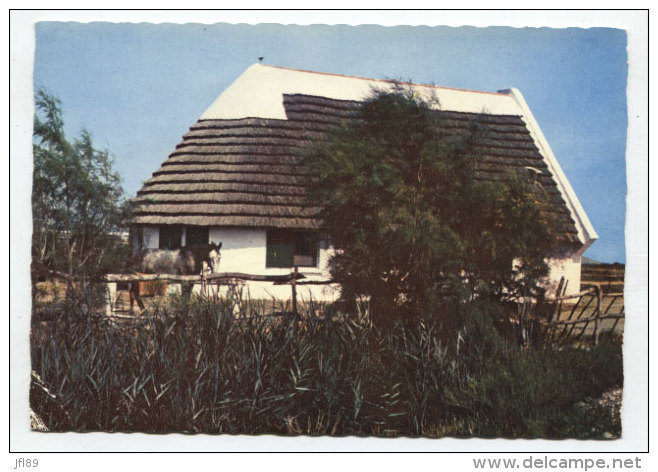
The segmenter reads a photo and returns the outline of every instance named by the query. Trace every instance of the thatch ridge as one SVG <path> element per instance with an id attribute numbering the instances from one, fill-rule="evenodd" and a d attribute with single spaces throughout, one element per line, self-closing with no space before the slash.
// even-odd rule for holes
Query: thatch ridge
<path id="1" fill-rule="evenodd" d="M 254 145 L 256 146 L 263 145 L 264 138 L 267 146 L 294 146 L 298 145 L 300 141 L 312 141 L 313 137 L 302 134 L 293 138 L 272 135 L 266 136 L 255 136 L 251 135 L 237 136 L 220 136 L 223 145 L 238 145 L 247 146 Z M 185 140 L 177 145 L 175 149 L 180 149 L 187 146 L 193 147 L 194 146 L 200 147 L 209 146 L 217 146 L 217 138 L 210 140 L 201 139 L 192 137 Z"/>
<path id="2" fill-rule="evenodd" d="M 272 217 L 273 216 L 264 217 L 249 215 L 166 215 L 157 214 L 159 215 L 138 215 L 132 218 L 133 224 L 161 225 L 185 225 L 208 226 L 247 227 L 272 228 L 303 229 L 318 229 L 322 226 L 317 218 L 306 218 Z"/>
<path id="3" fill-rule="evenodd" d="M 256 128 L 260 127 L 267 128 L 274 130 L 290 130 L 297 131 L 301 129 L 311 131 L 315 130 L 325 132 L 327 127 L 322 123 L 312 121 L 296 120 L 289 120 L 291 119 L 282 120 L 259 118 L 257 119 L 216 119 L 200 120 L 194 125 L 190 129 L 189 133 L 195 133 L 210 130 L 233 130 L 243 128 Z"/>
<path id="4" fill-rule="evenodd" d="M 216 144 L 218 138 L 222 138 L 223 144 L 238 144 L 242 145 L 257 144 L 291 145 L 295 145 L 301 140 L 306 141 L 325 140 L 328 129 L 319 127 L 311 130 L 306 127 L 300 126 L 296 128 L 281 128 L 277 129 L 267 128 L 233 128 L 225 129 L 207 128 L 200 131 L 192 131 L 186 134 L 183 142 L 177 145 L 177 148 L 187 145 L 193 144 L 201 146 L 209 144 Z M 508 125 L 502 129 L 496 129 L 489 125 L 482 125 L 481 128 L 487 139 L 494 141 L 515 142 L 525 142 L 534 144 L 533 138 L 526 133 L 522 127 L 512 127 Z M 463 123 L 452 121 L 441 122 L 442 135 L 457 135 L 462 134 L 470 128 Z"/>
<path id="5" fill-rule="evenodd" d="M 246 203 L 237 204 L 235 203 L 180 203 L 168 204 L 159 202 L 155 204 L 144 203 L 140 205 L 139 209 L 135 211 L 135 215 L 146 214 L 156 215 L 154 214 L 173 215 L 183 214 L 192 215 L 216 215 L 261 216 L 307 218 L 317 216 L 320 210 L 318 207 L 311 207 L 304 205 L 269 205 Z"/>
<path id="6" fill-rule="evenodd" d="M 259 204 L 266 203 L 284 206 L 303 206 L 307 205 L 307 199 L 305 195 L 270 195 L 259 193 L 253 193 L 229 191 L 224 192 L 174 193 L 153 193 L 141 194 L 133 199 L 134 202 L 145 203 L 154 203 L 173 204 L 184 203 L 188 204 L 199 203 L 214 203 Z"/>
<path id="7" fill-rule="evenodd" d="M 294 185 L 305 186 L 309 185 L 308 178 L 294 175 L 266 174 L 260 174 L 234 173 L 230 174 L 222 172 L 214 173 L 174 174 L 157 175 L 146 181 L 145 185 L 160 183 L 166 183 L 171 184 L 223 182 L 266 184 Z"/>
<path id="8" fill-rule="evenodd" d="M 172 163 L 167 165 L 163 165 L 159 170 L 153 173 L 154 176 L 172 174 L 209 173 L 216 173 L 233 174 L 237 173 L 244 174 L 259 174 L 292 175 L 297 176 L 309 174 L 309 170 L 303 166 L 293 166 L 282 164 L 278 165 L 272 164 L 272 165 L 256 163 L 243 164 L 232 164 L 210 163 L 199 164 L 181 163 Z"/>
<path id="9" fill-rule="evenodd" d="M 137 193 L 140 195 L 154 193 L 189 193 L 193 194 L 209 192 L 218 192 L 227 191 L 258 193 L 265 195 L 306 195 L 307 191 L 307 186 L 281 184 L 277 185 L 271 184 L 259 184 L 240 182 L 200 182 L 172 184 L 167 182 L 167 183 L 152 184 L 146 185 Z"/>
<path id="10" fill-rule="evenodd" d="M 221 164 L 232 165 L 239 164 L 247 166 L 252 165 L 283 165 L 287 164 L 291 165 L 295 165 L 299 164 L 299 156 L 287 154 L 272 155 L 242 154 L 214 154 L 208 153 L 204 154 L 198 153 L 177 153 L 161 164 L 164 167 L 171 165 L 186 164 Z"/>
<path id="11" fill-rule="evenodd" d="M 292 131 L 297 132 L 301 130 L 327 132 L 323 121 L 329 121 L 333 123 L 336 119 L 324 120 L 320 117 L 319 121 L 313 121 L 302 119 L 280 120 L 260 118 L 255 119 L 228 119 L 222 120 L 216 119 L 200 120 L 190 128 L 189 132 L 182 137 L 187 138 L 208 131 L 214 131 L 232 133 L 236 133 L 241 130 L 239 134 L 247 132 L 254 132 L 259 129 L 263 133 L 276 133 L 280 131 Z M 516 132 L 527 135 L 526 123 L 519 117 L 505 116 L 500 119 L 490 116 L 486 119 L 480 118 L 487 115 L 470 114 L 470 119 L 463 116 L 447 115 L 451 112 L 436 111 L 444 116 L 440 125 L 445 128 L 454 127 L 468 128 L 472 123 L 481 126 L 492 132 L 506 133 L 511 132 Z"/>
<path id="12" fill-rule="evenodd" d="M 206 154 L 221 155 L 233 155 L 237 154 L 250 155 L 275 155 L 292 156 L 296 155 L 299 150 L 297 146 L 273 146 L 264 144 L 259 146 L 255 145 L 224 145 L 217 143 L 213 146 L 204 146 L 186 147 L 182 149 L 178 149 L 169 156 L 185 154 L 195 154 L 202 155 Z"/>
<path id="13" fill-rule="evenodd" d="M 344 99 L 340 100 L 316 95 L 295 93 L 286 93 L 288 94 L 283 94 L 284 106 L 289 103 L 298 101 L 311 102 L 318 104 L 323 104 L 328 107 L 337 108 L 356 108 L 360 107 L 362 103 L 361 101 Z"/>
<path id="14" fill-rule="evenodd" d="M 325 128 L 309 129 L 306 127 L 300 126 L 296 128 L 292 127 L 287 128 L 251 127 L 217 128 L 207 128 L 200 130 L 191 131 L 184 135 L 185 142 L 189 141 L 202 142 L 222 137 L 228 139 L 232 138 L 251 137 L 269 137 L 275 139 L 281 139 L 285 138 L 298 140 L 300 131 L 302 131 L 305 138 L 323 138 L 327 135 Z"/>

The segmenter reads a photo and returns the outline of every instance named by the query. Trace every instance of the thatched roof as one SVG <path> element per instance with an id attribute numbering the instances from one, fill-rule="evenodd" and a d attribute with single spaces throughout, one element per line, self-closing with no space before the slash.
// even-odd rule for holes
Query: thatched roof
<path id="1" fill-rule="evenodd" d="M 322 139 L 333 126 L 356 116 L 359 101 L 334 99 L 307 94 L 283 94 L 283 104 L 287 119 L 261 118 L 217 119 L 201 119 L 194 125 L 169 157 L 144 185 L 135 198 L 134 224 L 172 224 L 214 226 L 239 226 L 308 229 L 319 228 L 320 222 L 316 216 L 320 209 L 309 206 L 306 196 L 311 181 L 308 170 L 300 163 L 299 152 L 304 146 Z M 538 181 L 554 200 L 553 211 L 558 214 L 567 240 L 578 243 L 578 233 L 574 221 L 556 181 L 523 118 L 519 115 L 440 111 L 444 116 L 443 125 L 448 132 L 463 133 L 474 123 L 478 123 L 486 138 L 481 144 L 481 158 L 477 168 L 478 178 L 489 181 L 499 180 L 512 171 L 523 173 L 530 167 L 539 170 Z"/>

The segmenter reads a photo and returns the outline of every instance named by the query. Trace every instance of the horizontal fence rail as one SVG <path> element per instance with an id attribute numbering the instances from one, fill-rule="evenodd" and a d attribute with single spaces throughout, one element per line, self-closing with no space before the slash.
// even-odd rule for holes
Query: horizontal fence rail
<path id="1" fill-rule="evenodd" d="M 614 334 L 620 320 L 625 320 L 625 314 L 623 302 L 623 293 L 605 293 L 599 285 L 590 286 L 573 295 L 566 295 L 567 284 L 561 279 L 556 292 L 556 297 L 548 302 L 552 304 L 548 319 L 542 322 L 547 330 L 546 343 L 557 344 L 564 344 L 570 342 L 581 342 L 588 329 L 593 338 L 594 344 L 598 344 L 601 334 L 605 332 Z M 604 328 L 603 324 L 604 320 L 614 320 L 613 326 Z M 621 302 L 620 312 L 613 312 L 613 308 Z M 575 300 L 572 306 L 565 305 L 565 301 Z"/>
<path id="2" fill-rule="evenodd" d="M 552 344 L 582 343 L 585 338 L 591 338 L 596 345 L 603 333 L 620 333 L 625 319 L 624 296 L 623 292 L 607 292 L 598 285 L 584 286 L 579 293 L 566 295 L 568 282 L 561 278 L 554 298 L 542 302 L 542 307 L 536 306 L 537 313 L 543 313 L 532 317 L 542 328 L 545 342 Z M 120 284 L 128 284 L 130 306 L 129 310 L 132 317 L 135 302 L 139 307 L 140 312 L 146 308 L 140 293 L 140 283 L 153 283 L 164 282 L 181 285 L 181 294 L 191 293 L 191 287 L 200 283 L 202 297 L 213 293 L 211 286 L 217 286 L 216 296 L 219 292 L 219 286 L 227 287 L 227 297 L 238 306 L 242 298 L 242 288 L 246 282 L 269 282 L 276 286 L 291 285 L 291 296 L 288 300 L 292 302 L 292 310 L 286 307 L 285 312 L 297 313 L 297 290 L 299 286 L 323 285 L 327 286 L 337 283 L 332 279 L 309 279 L 295 267 L 290 273 L 275 275 L 251 274 L 238 272 L 206 273 L 195 275 L 161 274 L 108 274 L 102 279 L 108 289 L 105 310 L 106 315 L 122 317 L 118 312 L 127 311 L 123 302 L 124 309 L 118 309 L 120 295 L 117 288 Z M 122 293 L 125 301 L 125 287 Z"/>
<path id="3" fill-rule="evenodd" d="M 114 316 L 118 304 L 117 283 L 129 283 L 129 296 L 130 306 L 129 310 L 132 315 L 135 302 L 139 306 L 140 311 L 145 309 L 145 305 L 141 298 L 140 289 L 140 282 L 156 283 L 163 282 L 181 284 L 181 293 L 191 293 L 191 286 L 200 284 L 202 296 L 207 294 L 208 287 L 213 285 L 220 286 L 229 286 L 228 296 L 233 299 L 241 297 L 241 293 L 237 293 L 236 287 L 250 281 L 259 282 L 270 282 L 274 285 L 291 285 L 292 312 L 297 314 L 297 285 L 330 285 L 336 283 L 332 279 L 312 280 L 301 280 L 306 278 L 305 274 L 300 274 L 296 266 L 290 274 L 274 275 L 251 274 L 236 272 L 227 272 L 212 274 L 203 273 L 196 275 L 158 274 L 107 274 L 104 278 L 108 293 L 106 307 L 106 314 Z"/>
<path id="4" fill-rule="evenodd" d="M 177 283 L 200 283 L 205 280 L 209 282 L 214 281 L 231 280 L 236 279 L 248 281 L 282 282 L 286 283 L 293 279 L 293 274 L 275 275 L 260 275 L 232 272 L 225 272 L 216 274 L 202 275 L 188 275 L 166 274 L 109 274 L 105 277 L 106 282 L 126 282 L 149 281 L 167 281 Z M 297 274 L 295 278 L 305 278 L 304 274 Z"/>

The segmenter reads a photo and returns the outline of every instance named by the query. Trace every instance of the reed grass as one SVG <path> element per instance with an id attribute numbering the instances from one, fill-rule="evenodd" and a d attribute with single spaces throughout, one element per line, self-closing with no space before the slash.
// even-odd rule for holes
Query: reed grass
<path id="1" fill-rule="evenodd" d="M 435 322 L 419 318 L 418 322 L 381 331 L 372 326 L 366 310 L 350 317 L 332 307 L 309 301 L 299 315 L 261 316 L 265 307 L 255 302 L 236 305 L 229 299 L 173 299 L 128 323 L 93 317 L 75 306 L 61 307 L 45 319 L 34 317 L 31 339 L 33 378 L 30 393 L 30 407 L 50 431 L 137 431 L 153 433 L 182 432 L 191 433 L 422 436 L 600 437 L 620 434 L 620 426 L 605 416 L 588 417 L 579 405 L 585 399 L 622 384 L 621 343 L 612 341 L 587 349 L 537 350 L 525 351 L 510 343 L 478 342 L 483 337 L 476 326 L 447 336 Z"/>

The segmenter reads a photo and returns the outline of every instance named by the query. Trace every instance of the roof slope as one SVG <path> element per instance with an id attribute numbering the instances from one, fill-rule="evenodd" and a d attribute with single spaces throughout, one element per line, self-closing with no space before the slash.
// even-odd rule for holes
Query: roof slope
<path id="1" fill-rule="evenodd" d="M 319 227 L 318 208 L 308 207 L 305 198 L 310 181 L 308 171 L 299 161 L 298 153 L 302 147 L 320 139 L 337 123 L 355 116 L 359 102 L 346 97 L 360 98 L 370 93 L 372 80 L 348 78 L 354 90 L 343 91 L 340 99 L 325 95 L 341 95 L 325 84 L 305 85 L 286 82 L 286 88 L 312 92 L 325 87 L 323 96 L 300 93 L 282 93 L 260 83 L 260 88 L 249 79 L 245 82 L 253 93 L 264 101 L 275 103 L 262 95 L 278 95 L 284 117 L 266 106 L 259 113 L 264 117 L 249 117 L 259 111 L 250 104 L 259 100 L 242 100 L 243 109 L 235 108 L 240 104 L 234 98 L 236 83 L 241 88 L 242 77 L 232 85 L 202 116 L 190 129 L 176 149 L 138 192 L 133 220 L 134 224 L 174 224 L 216 226 L 238 226 L 313 229 Z M 538 180 L 555 201 L 553 209 L 559 216 L 567 241 L 584 243 L 559 181 L 536 142 L 513 98 L 506 94 L 479 93 L 440 88 L 438 96 L 445 119 L 443 123 L 458 132 L 465 131 L 473 121 L 478 123 L 487 137 L 481 150 L 482 159 L 478 166 L 478 177 L 484 180 L 498 180 L 513 168 L 523 173 L 528 166 L 541 171 Z M 457 110 L 444 109 L 446 89 L 451 94 L 461 94 L 470 100 L 455 101 Z M 498 112 L 475 113 L 474 98 L 487 97 L 489 105 Z M 420 86 L 422 90 L 437 89 L 432 86 Z M 261 65 L 258 70 L 277 69 Z"/>

